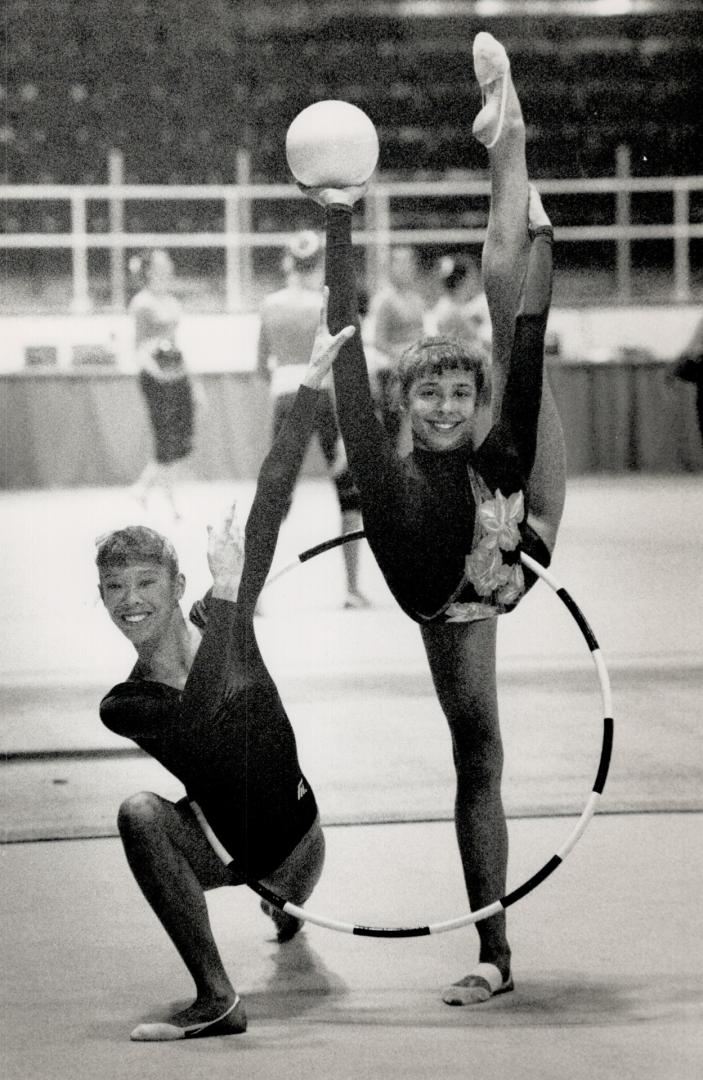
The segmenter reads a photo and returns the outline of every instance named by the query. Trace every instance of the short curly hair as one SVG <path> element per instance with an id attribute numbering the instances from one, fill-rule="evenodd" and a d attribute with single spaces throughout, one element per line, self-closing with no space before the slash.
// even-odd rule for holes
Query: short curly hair
<path id="1" fill-rule="evenodd" d="M 170 540 L 148 527 L 136 525 L 121 528 L 97 539 L 96 564 L 100 573 L 116 568 L 143 562 L 152 562 L 168 569 L 173 579 L 179 574 L 179 565 L 176 551 Z"/>
<path id="2" fill-rule="evenodd" d="M 419 378 L 429 375 L 439 375 L 446 371 L 464 371 L 473 373 L 476 384 L 476 399 L 478 405 L 487 405 L 491 398 L 491 382 L 489 374 L 489 353 L 479 341 L 465 342 L 451 337 L 435 336 L 422 339 L 407 348 L 399 359 L 397 370 L 401 399 L 405 403 L 412 384 Z"/>

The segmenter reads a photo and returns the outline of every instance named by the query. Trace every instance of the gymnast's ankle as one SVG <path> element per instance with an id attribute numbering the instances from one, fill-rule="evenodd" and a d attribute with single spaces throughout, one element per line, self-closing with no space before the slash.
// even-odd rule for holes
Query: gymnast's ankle
<path id="1" fill-rule="evenodd" d="M 509 980 L 511 973 L 511 952 L 509 948 L 498 951 L 486 948 L 482 948 L 480 952 L 479 963 L 487 963 L 492 964 L 499 970 L 504 981 Z"/>

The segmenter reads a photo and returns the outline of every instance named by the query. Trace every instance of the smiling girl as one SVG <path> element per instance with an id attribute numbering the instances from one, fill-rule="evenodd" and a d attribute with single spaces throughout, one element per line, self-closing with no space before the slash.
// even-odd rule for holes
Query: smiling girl
<path id="1" fill-rule="evenodd" d="M 355 331 L 351 326 L 333 337 L 327 331 L 325 296 L 312 354 L 290 412 L 262 466 L 242 539 L 232 509 L 221 524 L 208 530 L 208 561 L 213 581 L 206 602 L 198 602 L 190 620 L 203 629 L 202 639 L 180 610 L 185 584 L 173 546 L 165 537 L 143 526 L 128 526 L 99 539 L 96 559 L 100 594 L 112 622 L 134 647 L 138 658 L 127 679 L 113 687 L 100 703 L 100 718 L 110 730 L 131 739 L 182 782 L 186 795 L 175 803 L 147 790 L 125 798 L 118 813 L 119 831 L 131 871 L 192 976 L 197 993 L 193 1003 L 159 1022 L 140 1023 L 130 1035 L 134 1041 L 160 1041 L 245 1032 L 247 1024 L 245 1009 L 225 969 L 209 921 L 205 891 L 255 880 L 300 904 L 310 896 L 322 870 L 325 845 L 314 793 L 301 769 L 293 727 L 257 643 L 253 617 L 274 556 L 278 535 L 313 427 L 324 378 L 341 343 Z M 279 943 L 292 939 L 302 924 L 290 915 L 264 907 L 274 922 Z"/>
<path id="2" fill-rule="evenodd" d="M 333 368 L 339 421 L 351 470 L 360 494 L 365 533 L 389 588 L 403 611 L 419 624 L 437 696 L 449 726 L 457 778 L 455 825 L 470 907 L 476 911 L 506 894 L 508 839 L 501 793 L 503 758 L 496 687 L 496 616 L 511 611 L 534 581 L 521 567 L 521 550 L 548 566 L 563 510 L 565 478 L 563 433 L 547 382 L 543 382 L 543 348 L 552 282 L 552 228 L 536 191 L 528 185 L 525 157 L 525 127 L 505 50 L 490 34 L 480 33 L 474 41 L 474 69 L 485 100 L 472 132 L 489 152 L 492 200 L 481 268 L 492 322 L 491 374 L 481 348 L 438 337 L 422 340 L 405 352 L 400 364 L 401 396 L 412 425 L 413 451 L 401 459 L 375 416 L 360 334 L 344 345 Z M 325 208 L 331 331 L 352 322 L 357 314 L 351 230 L 353 205 L 365 192 L 364 186 L 346 189 L 309 189 L 306 194 Z M 442 990 L 442 999 L 450 1005 L 473 1005 L 514 988 L 504 911 L 478 923 L 479 960 L 466 975 Z"/>

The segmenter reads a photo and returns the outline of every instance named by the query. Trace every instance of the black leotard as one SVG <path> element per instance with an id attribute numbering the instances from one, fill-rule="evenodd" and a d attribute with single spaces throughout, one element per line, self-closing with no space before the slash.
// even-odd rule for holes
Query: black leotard
<path id="1" fill-rule="evenodd" d="M 182 694 L 170 686 L 139 678 L 138 664 L 129 680 L 114 687 L 100 704 L 101 718 L 108 728 L 132 739 L 182 781 L 189 798 L 197 802 L 220 842 L 233 858 L 241 880 L 263 878 L 283 862 L 310 827 L 317 813 L 315 796 L 300 768 L 293 729 L 258 647 L 253 624 L 254 608 L 271 566 L 279 530 L 309 436 L 319 398 L 317 392 L 301 386 L 294 409 L 260 470 L 256 494 L 245 529 L 245 559 L 237 604 L 210 598 L 206 629 Z"/>
<path id="2" fill-rule="evenodd" d="M 525 524 L 527 480 L 535 457 L 537 423 L 541 399 L 544 336 L 551 292 L 551 229 L 538 229 L 532 242 L 521 314 L 517 318 L 510 370 L 500 415 L 481 447 L 438 453 L 418 448 L 401 460 L 375 414 L 360 333 L 344 344 L 333 367 L 339 421 L 352 474 L 360 493 L 365 533 L 383 575 L 400 607 L 417 622 L 465 622 L 512 610 L 526 589 L 519 557 L 520 549 L 530 542 L 539 561 L 544 562 L 546 548 Z M 330 289 L 329 326 L 332 333 L 357 320 L 350 210 L 339 205 L 327 210 L 326 280 Z"/>

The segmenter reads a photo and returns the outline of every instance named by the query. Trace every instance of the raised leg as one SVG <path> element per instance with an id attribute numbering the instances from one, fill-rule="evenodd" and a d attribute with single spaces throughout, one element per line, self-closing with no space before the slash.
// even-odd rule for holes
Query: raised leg
<path id="1" fill-rule="evenodd" d="M 564 508 L 566 492 L 566 473 L 567 469 L 565 441 L 561 421 L 552 392 L 545 372 L 537 432 L 536 456 L 530 475 L 528 485 L 529 504 L 528 521 L 544 542 L 550 553 L 553 553 Z"/>
<path id="2" fill-rule="evenodd" d="M 505 894 L 508 851 L 507 829 L 501 795 L 503 752 L 499 726 L 496 681 L 496 619 L 466 624 L 432 624 L 422 628 L 422 636 L 436 692 L 450 728 L 457 779 L 455 821 L 457 837 L 470 906 L 475 911 L 501 898 Z M 477 923 L 480 946 L 479 962 L 497 967 L 506 986 L 510 980 L 510 950 L 507 939 L 505 912 Z M 475 994 L 473 985 L 467 984 L 464 1004 L 485 999 L 483 984 L 478 979 Z M 449 987 L 442 993 L 445 1001 L 455 1003 L 456 987 Z"/>
<path id="3" fill-rule="evenodd" d="M 477 34 L 474 44 L 474 65 L 485 103 L 473 124 L 474 135 L 488 148 L 491 183 L 491 201 L 487 233 L 482 256 L 482 275 L 492 323 L 492 417 L 497 417 L 507 381 L 516 315 L 519 307 L 529 251 L 528 220 L 528 177 L 525 153 L 525 127 L 520 104 L 511 76 L 509 61 L 504 49 L 489 33 Z M 566 473 L 566 457 L 563 430 L 548 380 L 545 374 L 537 436 L 537 451 L 529 482 L 530 522 L 552 552 L 554 547 L 564 505 Z"/>
<path id="4" fill-rule="evenodd" d="M 528 180 L 525 152 L 525 127 L 520 103 L 511 77 L 509 61 L 504 49 L 489 33 L 479 33 L 474 42 L 474 68 L 485 102 L 473 125 L 474 136 L 488 147 L 491 193 L 487 232 L 482 254 L 482 276 L 492 324 L 493 416 L 497 415 L 506 381 L 516 315 L 527 264 L 529 241 L 527 230 Z"/>

